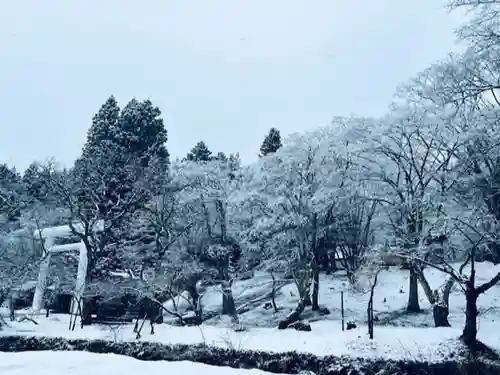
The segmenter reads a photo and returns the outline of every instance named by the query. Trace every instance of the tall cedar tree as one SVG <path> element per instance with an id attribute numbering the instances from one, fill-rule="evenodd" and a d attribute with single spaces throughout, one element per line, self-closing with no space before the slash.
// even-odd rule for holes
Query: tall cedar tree
<path id="1" fill-rule="evenodd" d="M 282 142 L 280 132 L 275 127 L 271 128 L 268 134 L 265 138 L 260 148 L 261 155 L 259 156 L 265 156 L 271 153 L 275 153 L 276 151 L 282 147 Z"/>
<path id="2" fill-rule="evenodd" d="M 106 221 L 105 231 L 99 239 L 95 252 L 98 258 L 105 261 L 104 268 L 120 267 L 116 250 L 118 244 L 128 232 L 127 228 L 135 212 L 147 202 L 154 186 L 154 175 L 147 173 L 153 165 L 156 171 L 160 169 L 166 174 L 170 158 L 165 146 L 167 139 L 167 132 L 160 116 L 162 112 L 148 100 L 144 101 L 131 100 L 121 112 L 115 97 L 110 97 L 94 117 L 81 157 L 76 161 L 73 173 L 73 190 L 78 200 L 79 215 L 86 216 L 87 221 L 93 215 Z M 94 267 L 98 259 L 94 259 Z"/>

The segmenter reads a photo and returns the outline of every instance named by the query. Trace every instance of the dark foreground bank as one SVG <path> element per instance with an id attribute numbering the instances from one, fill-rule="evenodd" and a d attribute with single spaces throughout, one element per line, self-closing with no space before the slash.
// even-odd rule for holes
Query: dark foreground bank
<path id="1" fill-rule="evenodd" d="M 234 368 L 257 369 L 273 373 L 295 374 L 310 371 L 318 375 L 387 375 L 391 374 L 462 375 L 500 375 L 500 365 L 494 362 L 477 359 L 454 361 L 450 360 L 440 363 L 371 360 L 329 356 L 321 357 L 310 354 L 292 352 L 282 353 L 272 353 L 256 351 L 242 351 L 219 348 L 202 345 L 165 345 L 157 343 L 141 342 L 115 342 L 99 340 L 89 340 L 16 336 L 0 336 L 0 351 L 7 352 L 37 351 L 44 350 L 71 351 L 85 351 L 95 353 L 110 353 L 129 356 L 141 360 L 189 361 L 218 366 L 226 366 Z"/>

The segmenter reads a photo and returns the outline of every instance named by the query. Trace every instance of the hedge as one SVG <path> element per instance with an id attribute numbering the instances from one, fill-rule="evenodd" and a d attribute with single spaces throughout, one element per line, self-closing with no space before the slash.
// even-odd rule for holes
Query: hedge
<path id="1" fill-rule="evenodd" d="M 439 363 L 432 363 L 413 361 L 402 361 L 357 359 L 348 357 L 320 356 L 304 353 L 291 352 L 281 353 L 272 353 L 260 351 L 245 351 L 221 348 L 204 345 L 170 345 L 148 342 L 114 342 L 110 341 L 18 336 L 0 336 L 0 351 L 7 352 L 40 351 L 46 350 L 59 351 L 83 351 L 95 353 L 110 353 L 129 356 L 140 360 L 153 361 L 159 360 L 170 361 L 189 361 L 218 366 L 226 366 L 234 368 L 257 369 L 278 374 L 297 374 L 303 372 L 312 372 L 317 375 L 375 375 L 404 374 L 451 375 L 495 375 L 500 374 L 500 364 L 489 361 L 474 359 L 449 360 Z"/>

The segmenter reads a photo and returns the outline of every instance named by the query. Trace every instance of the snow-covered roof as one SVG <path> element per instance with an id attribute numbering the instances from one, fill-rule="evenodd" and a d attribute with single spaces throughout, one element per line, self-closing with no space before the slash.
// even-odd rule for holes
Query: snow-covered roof
<path id="1" fill-rule="evenodd" d="M 37 239 L 40 235 L 45 238 L 50 237 L 65 237 L 73 234 L 68 225 L 60 225 L 62 226 L 57 226 L 45 228 L 41 230 L 41 234 L 37 229 L 34 233 L 34 235 Z M 98 220 L 95 225 L 95 230 L 102 231 L 104 228 L 104 220 Z M 76 230 L 80 232 L 81 231 L 83 232 L 84 228 L 81 223 L 74 223 L 73 225 Z"/>

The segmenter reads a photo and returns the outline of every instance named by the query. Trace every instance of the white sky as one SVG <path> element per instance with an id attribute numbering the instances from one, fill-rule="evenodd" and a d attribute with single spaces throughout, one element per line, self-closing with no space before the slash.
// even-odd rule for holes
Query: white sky
<path id="1" fill-rule="evenodd" d="M 93 115 L 110 94 L 114 94 L 122 107 L 133 97 L 140 99 L 150 98 L 161 109 L 169 135 L 168 148 L 173 157 L 182 156 L 199 140 L 204 140 L 213 152 L 239 152 L 246 163 L 255 159 L 264 136 L 272 125 L 278 127 L 284 135 L 328 123 L 334 115 L 378 115 L 385 111 L 398 84 L 455 48 L 453 30 L 461 19 L 458 13 L 448 13 L 444 7 L 445 0 L 343 0 L 101 0 L 70 1 L 52 0 L 0 0 L 0 162 L 6 162 L 22 170 L 31 162 L 52 156 L 69 166 L 80 152 Z"/>

